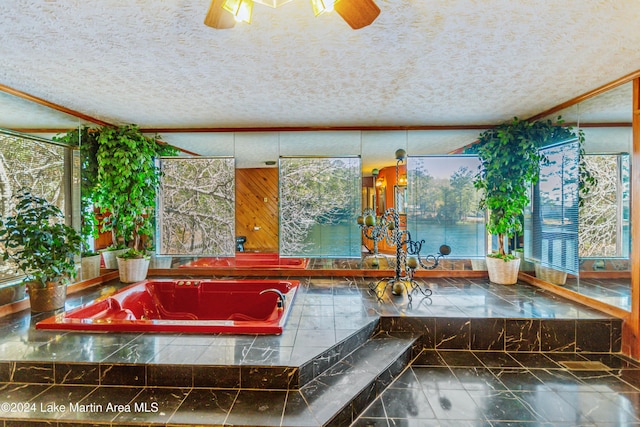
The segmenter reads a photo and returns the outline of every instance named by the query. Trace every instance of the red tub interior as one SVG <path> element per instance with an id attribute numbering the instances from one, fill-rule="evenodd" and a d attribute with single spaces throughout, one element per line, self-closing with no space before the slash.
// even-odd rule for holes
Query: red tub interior
<path id="1" fill-rule="evenodd" d="M 237 252 L 235 257 L 204 257 L 180 266 L 184 268 L 196 267 L 197 268 L 275 268 L 298 269 L 306 269 L 309 261 L 309 258 L 282 258 L 276 253 L 242 252 Z"/>
<path id="2" fill-rule="evenodd" d="M 215 333 L 260 334 L 281 334 L 298 286 L 299 281 L 267 280 L 200 280 L 182 279 L 178 280 L 146 280 L 126 287 L 108 297 L 70 311 L 56 315 L 37 323 L 37 329 L 85 330 L 90 331 Z M 268 289 L 277 290 L 285 296 L 283 307 L 279 307 L 279 294 L 273 291 L 261 292 Z"/>

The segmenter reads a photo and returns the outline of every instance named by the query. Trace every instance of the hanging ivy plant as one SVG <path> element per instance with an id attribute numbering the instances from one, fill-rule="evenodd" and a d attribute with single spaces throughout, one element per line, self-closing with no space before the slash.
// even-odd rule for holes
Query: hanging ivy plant
<path id="1" fill-rule="evenodd" d="M 481 163 L 479 172 L 474 179 L 474 187 L 481 191 L 480 208 L 488 211 L 487 231 L 498 236 L 499 246 L 496 256 L 505 259 L 512 257 L 504 246 L 505 237 L 512 237 L 523 230 L 522 218 L 525 207 L 530 203 L 529 190 L 538 180 L 541 165 L 546 164 L 548 160 L 539 149 L 557 142 L 578 138 L 580 145 L 580 194 L 584 196 L 596 182 L 594 178 L 584 165 L 582 144 L 585 136 L 582 132 L 575 133 L 571 127 L 563 127 L 561 117 L 555 123 L 550 120 L 531 122 L 516 117 L 512 121 L 499 125 L 480 134 L 478 142 L 465 152 L 478 154 Z"/>
<path id="2" fill-rule="evenodd" d="M 67 133 L 55 136 L 53 140 L 73 146 L 79 146 L 80 156 L 80 170 L 81 220 L 82 256 L 89 256 L 97 254 L 91 249 L 93 249 L 89 244 L 89 238 L 98 238 L 98 222 L 95 215 L 94 208 L 94 203 L 96 200 L 96 194 L 98 167 L 97 159 L 98 141 L 98 131 L 82 126 Z"/>
<path id="3" fill-rule="evenodd" d="M 111 213 L 105 218 L 104 229 L 111 232 L 114 245 L 122 244 L 138 250 L 142 249 L 141 236 L 151 236 L 153 232 L 152 222 L 148 219 L 155 209 L 156 190 L 158 186 L 160 174 L 155 162 L 158 149 L 158 144 L 155 138 L 145 136 L 135 124 L 116 127 L 101 127 L 97 140 L 98 146 L 96 155 L 98 167 L 96 192 L 97 204 L 103 213 Z"/>

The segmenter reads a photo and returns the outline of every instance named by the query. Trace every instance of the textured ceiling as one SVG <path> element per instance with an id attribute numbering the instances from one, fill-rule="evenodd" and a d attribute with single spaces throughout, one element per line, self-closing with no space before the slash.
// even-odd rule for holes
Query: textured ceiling
<path id="1" fill-rule="evenodd" d="M 493 125 L 515 117 L 528 118 L 640 69 L 640 0 L 375 0 L 382 13 L 369 27 L 354 32 L 336 13 L 315 18 L 308 0 L 295 0 L 275 10 L 256 4 L 252 25 L 238 24 L 231 30 L 215 30 L 202 24 L 211 0 L 0 0 L 0 84 L 113 124 L 135 123 L 144 128 L 325 127 L 403 127 L 437 125 Z M 382 131 L 161 133 L 163 140 L 189 151 L 205 155 L 234 155 L 237 167 L 265 167 L 265 162 L 289 154 L 361 154 L 364 175 L 370 175 L 372 169 L 395 165 L 394 150 L 403 147 L 412 155 L 444 154 L 474 141 L 481 129 Z M 0 91 L 0 129 L 69 129 L 88 122 Z M 626 84 L 553 114 L 573 123 L 631 122 L 631 84 Z M 629 127 L 585 128 L 589 152 L 631 151 L 632 135 Z"/>
<path id="2" fill-rule="evenodd" d="M 115 124 L 136 123 L 144 127 L 277 127 L 469 125 L 496 124 L 514 116 L 528 117 L 640 69 L 640 30 L 640 0 L 489 1 L 471 0 L 375 0 L 382 12 L 373 25 L 354 32 L 336 13 L 314 17 L 308 0 L 295 0 L 277 9 L 255 5 L 253 24 L 238 24 L 230 30 L 215 30 L 203 24 L 210 0 L 13 0 L 0 2 L 0 83 L 99 119 Z M 58 113 L 43 113 L 41 106 L 31 111 L 25 101 L 0 96 L 0 127 L 71 127 L 79 121 Z M 597 114 L 602 121 L 621 121 L 619 109 Z"/>

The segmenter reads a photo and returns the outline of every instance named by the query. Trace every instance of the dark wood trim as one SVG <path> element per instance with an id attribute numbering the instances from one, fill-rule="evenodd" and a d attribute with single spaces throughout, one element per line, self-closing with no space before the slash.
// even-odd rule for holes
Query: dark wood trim
<path id="1" fill-rule="evenodd" d="M 419 130 L 479 130 L 491 128 L 494 125 L 416 125 L 412 126 L 315 126 L 283 127 L 224 127 L 171 128 L 148 128 L 140 129 L 145 133 L 157 133 L 161 134 L 176 133 L 211 133 L 234 132 L 295 132 L 318 131 L 396 131 Z"/>
<path id="2" fill-rule="evenodd" d="M 51 102 L 16 89 L 2 84 L 0 84 L 0 91 L 44 106 L 70 115 L 80 119 L 84 120 L 103 126 L 110 124 L 99 119 L 89 116 L 85 114 Z"/>
<path id="3" fill-rule="evenodd" d="M 631 73 L 604 85 L 569 100 L 537 114 L 529 118 L 530 121 L 534 121 L 557 112 L 591 98 L 616 87 L 631 81 L 640 77 L 640 70 Z"/>
<path id="4" fill-rule="evenodd" d="M 580 279 L 625 279 L 630 280 L 631 276 L 631 271 L 623 271 L 580 271 L 579 276 Z"/>
<path id="5" fill-rule="evenodd" d="M 262 128 L 150 128 L 140 129 L 144 132 L 149 134 L 156 133 L 162 136 L 162 134 L 181 133 L 204 133 L 208 132 L 212 133 L 233 132 L 249 132 L 308 131 L 342 131 L 346 130 L 359 131 L 395 131 L 418 130 L 480 130 L 489 129 L 490 125 L 482 127 L 473 125 L 469 126 L 463 125 L 459 126 L 412 126 L 410 130 L 408 127 L 331 127 L 315 128 L 311 127 L 287 128 L 268 127 Z M 71 128 L 11 128 L 10 130 L 17 132 L 31 134 L 55 134 L 68 132 Z M 593 123 L 579 123 L 580 128 L 601 128 L 624 127 L 632 127 L 632 122 L 595 122 Z M 571 126 L 576 127 L 578 123 L 565 123 L 566 126 Z M 182 150 L 188 154 L 199 155 L 196 153 L 192 153 Z"/>
<path id="6" fill-rule="evenodd" d="M 640 167 L 631 167 L 631 219 L 631 238 L 633 243 L 631 250 L 631 310 L 623 326 L 623 334 L 622 349 L 624 353 L 636 359 L 640 359 L 640 254 L 638 250 L 638 244 L 640 240 Z M 640 76 L 633 80 L 633 140 L 632 165 L 640 165 Z"/>

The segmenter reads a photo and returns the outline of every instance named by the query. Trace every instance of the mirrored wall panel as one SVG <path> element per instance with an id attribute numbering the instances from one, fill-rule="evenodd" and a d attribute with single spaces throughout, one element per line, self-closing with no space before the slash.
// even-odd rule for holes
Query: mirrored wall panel
<path id="1" fill-rule="evenodd" d="M 533 191 L 531 210 L 527 211 L 525 221 L 525 257 L 536 262 L 536 275 L 555 284 L 564 285 L 567 273 L 578 276 L 578 224 L 579 154 L 580 148 L 579 141 L 574 140 L 540 150 L 547 160 L 540 167 L 539 180 Z"/>
<path id="2" fill-rule="evenodd" d="M 438 253 L 440 245 L 445 244 L 451 247 L 453 255 L 457 258 L 484 258 L 486 247 L 484 213 L 478 209 L 479 195 L 473 184 L 473 179 L 478 170 L 479 160 L 476 156 L 409 156 L 407 163 L 408 193 L 407 214 L 407 228 L 411 233 L 413 240 L 425 240 L 424 249 L 425 253 Z"/>

